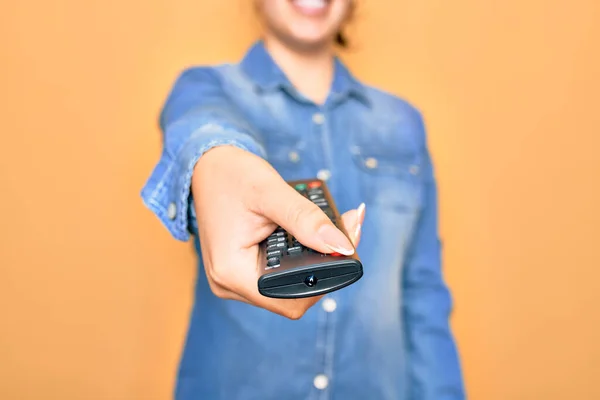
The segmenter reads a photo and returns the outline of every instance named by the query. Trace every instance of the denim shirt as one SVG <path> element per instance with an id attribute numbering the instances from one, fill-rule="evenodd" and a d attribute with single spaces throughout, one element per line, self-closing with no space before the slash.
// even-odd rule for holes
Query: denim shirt
<path id="1" fill-rule="evenodd" d="M 295 89 L 270 56 L 262 42 L 258 40 L 239 63 L 186 68 L 176 80 L 160 116 L 164 149 L 142 192 L 143 201 L 177 240 L 193 238 L 198 256 L 198 275 L 188 334 L 179 369 L 175 395 L 178 400 L 206 399 L 227 400 L 265 399 L 456 400 L 465 398 L 458 354 L 449 324 L 452 301 L 441 271 L 436 184 L 421 113 L 405 100 L 357 81 L 339 59 L 335 60 L 335 75 L 327 100 L 321 105 L 313 103 Z M 341 213 L 366 203 L 366 215 L 357 252 L 364 266 L 364 276 L 355 284 L 325 296 L 297 322 L 250 305 L 213 296 L 204 274 L 193 204 L 190 200 L 190 183 L 195 162 L 209 149 L 222 144 L 234 145 L 267 159 L 286 180 L 318 177 L 325 180 Z"/>

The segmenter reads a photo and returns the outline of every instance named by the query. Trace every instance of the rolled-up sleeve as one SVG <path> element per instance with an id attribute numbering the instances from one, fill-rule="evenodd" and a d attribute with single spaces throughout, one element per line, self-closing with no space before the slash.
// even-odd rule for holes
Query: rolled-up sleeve
<path id="1" fill-rule="evenodd" d="M 222 88 L 221 80 L 217 71 L 209 67 L 200 67 L 185 70 L 176 81 L 161 112 L 160 125 L 163 135 L 163 148 L 160 158 L 142 189 L 141 195 L 145 205 L 158 217 L 174 238 L 184 241 L 189 240 L 189 204 L 191 179 L 196 163 L 205 152 L 216 146 L 232 145 L 264 158 L 265 152 L 262 139 L 243 118 Z"/>

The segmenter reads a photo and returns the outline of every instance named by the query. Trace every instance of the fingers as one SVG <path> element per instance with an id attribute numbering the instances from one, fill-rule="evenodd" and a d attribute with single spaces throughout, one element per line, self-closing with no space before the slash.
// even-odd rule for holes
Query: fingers
<path id="1" fill-rule="evenodd" d="M 301 318 L 309 308 L 313 306 L 322 296 L 296 299 L 282 299 L 270 298 L 262 295 L 258 290 L 257 281 L 258 277 L 256 268 L 230 268 L 226 276 L 220 277 L 218 272 L 213 269 L 208 273 L 212 291 L 216 296 L 221 298 L 241 301 L 254 306 L 262 308 L 290 319 L 296 320 Z M 258 264 L 257 254 L 250 250 L 246 250 L 235 259 L 246 260 L 254 259 Z M 220 265 L 222 270 L 223 264 Z"/>
<path id="2" fill-rule="evenodd" d="M 323 253 L 337 252 L 346 255 L 354 254 L 354 248 L 349 238 L 334 225 L 323 211 L 315 204 L 300 194 L 293 188 L 282 180 L 273 184 L 260 200 L 260 209 L 262 214 L 281 226 L 293 235 L 304 245 Z"/>
<path id="3" fill-rule="evenodd" d="M 209 283 L 214 294 L 220 298 L 240 301 L 258 307 L 262 308 L 292 320 L 298 320 L 315 304 L 324 296 L 295 299 L 277 299 L 265 297 L 259 293 L 255 283 L 257 279 L 256 270 L 249 268 L 230 268 L 227 274 L 229 278 L 222 276 L 216 271 L 212 270 L 209 274 Z M 365 206 L 363 202 L 357 209 L 350 210 L 342 215 L 342 220 L 344 227 L 354 246 L 358 246 L 361 230 L 365 215 Z M 246 250 L 239 254 L 241 259 L 256 259 L 257 255 L 250 250 Z"/>
<path id="4" fill-rule="evenodd" d="M 334 225 L 320 208 L 298 193 L 263 159 L 243 150 L 230 146 L 220 146 L 205 153 L 195 167 L 192 179 L 192 189 L 197 217 L 199 241 L 204 268 L 211 291 L 219 298 L 241 301 L 270 311 L 291 319 L 299 319 L 320 297 L 297 299 L 276 299 L 265 297 L 259 293 L 257 283 L 264 260 L 258 245 L 278 223 L 305 245 L 323 253 L 335 251 L 344 254 L 351 254 L 355 251 L 349 238 Z"/>
<path id="5" fill-rule="evenodd" d="M 213 278 L 212 274 L 207 274 L 210 288 L 214 295 L 222 299 L 239 301 L 257 307 L 262 308 L 292 320 L 298 320 L 305 314 L 307 310 L 320 300 L 323 296 L 295 299 L 278 299 L 266 297 L 259 293 L 256 284 L 248 285 L 248 281 L 245 281 L 243 285 L 237 285 L 243 281 L 236 280 L 229 283 L 236 289 L 230 290 L 217 284 Z M 251 274 L 252 281 L 256 281 L 256 274 Z"/>

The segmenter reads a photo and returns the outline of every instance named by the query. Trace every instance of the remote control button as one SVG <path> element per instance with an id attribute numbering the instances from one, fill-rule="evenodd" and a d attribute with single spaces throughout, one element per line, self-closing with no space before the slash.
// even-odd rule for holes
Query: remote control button
<path id="1" fill-rule="evenodd" d="M 298 255 L 302 253 L 302 247 L 300 246 L 292 246 L 294 247 L 289 247 L 287 251 L 289 255 Z"/>
<path id="2" fill-rule="evenodd" d="M 274 249 L 276 250 L 271 250 L 267 252 L 267 258 L 273 257 L 277 257 L 281 256 L 282 252 L 282 249 Z"/>
<path id="3" fill-rule="evenodd" d="M 296 241 L 294 242 L 292 242 L 292 246 L 289 248 L 300 248 L 302 252 L 303 251 L 307 249 L 306 246 L 305 246 L 300 243 Z"/>
<path id="4" fill-rule="evenodd" d="M 280 236 L 282 237 L 277 237 L 269 238 L 267 242 L 267 244 L 272 244 L 280 242 L 285 242 L 286 240 L 285 236 Z"/>
<path id="5" fill-rule="evenodd" d="M 305 183 L 295 184 L 295 189 L 299 191 L 303 191 L 306 190 L 307 186 Z"/>
<path id="6" fill-rule="evenodd" d="M 308 184 L 309 189 L 311 189 L 320 188 L 322 185 L 322 183 L 318 181 L 313 181 Z"/>
<path id="7" fill-rule="evenodd" d="M 279 265 L 280 262 L 278 257 L 272 257 L 267 260 L 267 266 L 274 267 L 275 265 Z"/>
<path id="8" fill-rule="evenodd" d="M 270 235 L 269 238 L 278 237 L 283 237 L 287 234 L 283 231 L 279 231 L 281 232 L 275 232 Z"/>
<path id="9" fill-rule="evenodd" d="M 285 249 L 287 245 L 286 244 L 285 242 L 281 242 L 277 243 L 271 244 L 267 246 L 267 251 L 269 251 L 277 249 Z"/>
<path id="10" fill-rule="evenodd" d="M 331 253 L 328 255 L 339 257 L 339 256 L 343 256 L 342 254 L 335 252 Z"/>

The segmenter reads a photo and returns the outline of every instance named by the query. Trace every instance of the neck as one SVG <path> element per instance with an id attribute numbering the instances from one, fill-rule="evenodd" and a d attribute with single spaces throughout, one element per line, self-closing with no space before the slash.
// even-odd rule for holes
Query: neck
<path id="1" fill-rule="evenodd" d="M 321 104 L 325 102 L 332 83 L 334 71 L 333 52 L 331 46 L 326 46 L 308 51 L 295 51 L 277 40 L 272 38 L 265 38 L 264 43 L 271 56 L 299 92 L 317 104 Z"/>

